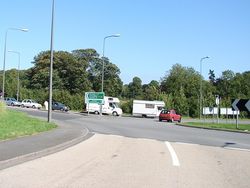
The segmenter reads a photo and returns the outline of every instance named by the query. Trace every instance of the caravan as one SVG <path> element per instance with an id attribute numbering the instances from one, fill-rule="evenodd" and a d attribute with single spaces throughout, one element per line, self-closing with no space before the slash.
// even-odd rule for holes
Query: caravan
<path id="1" fill-rule="evenodd" d="M 102 113 L 104 114 L 108 114 L 116 116 L 121 116 L 122 114 L 122 109 L 120 108 L 119 107 L 120 100 L 118 98 L 114 97 L 112 97 L 104 96 L 104 104 L 102 104 Z M 100 114 L 100 105 L 96 103 L 86 103 L 86 111 L 89 112 L 97 114 Z"/>
<path id="2" fill-rule="evenodd" d="M 165 106 L 165 105 L 164 101 L 154 101 L 138 100 L 134 100 L 133 103 L 133 109 L 132 114 L 133 116 L 142 117 L 158 117 L 161 111 Z"/>

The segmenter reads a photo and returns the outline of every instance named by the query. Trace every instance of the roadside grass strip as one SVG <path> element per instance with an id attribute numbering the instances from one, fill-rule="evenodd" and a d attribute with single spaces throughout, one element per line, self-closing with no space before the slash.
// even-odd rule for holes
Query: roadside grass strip
<path id="1" fill-rule="evenodd" d="M 193 122 L 187 122 L 185 123 L 184 124 L 184 125 L 193 126 L 193 127 L 208 128 L 218 129 L 227 130 L 242 131 L 249 132 L 250 130 L 250 124 L 239 124 L 237 129 L 235 124 L 221 123 L 215 123 Z"/>
<path id="2" fill-rule="evenodd" d="M 22 112 L 19 112 L 5 109 L 3 113 L 2 111 L 0 114 L 0 140 L 14 139 L 15 138 L 29 135 L 33 135 L 38 133 L 47 131 L 57 127 L 54 123 L 50 123 L 31 117 L 30 117 L 26 114 Z"/>

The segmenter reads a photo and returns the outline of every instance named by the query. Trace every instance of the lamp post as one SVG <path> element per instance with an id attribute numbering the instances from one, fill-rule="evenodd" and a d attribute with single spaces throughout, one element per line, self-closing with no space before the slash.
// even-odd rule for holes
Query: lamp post
<path id="1" fill-rule="evenodd" d="M 201 118 L 202 113 L 202 109 L 203 105 L 202 107 L 203 103 L 202 105 L 203 101 L 202 88 L 202 61 L 209 58 L 208 56 L 201 58 L 200 61 L 200 77 L 201 75 L 200 84 L 200 120 Z"/>
<path id="2" fill-rule="evenodd" d="M 104 66 L 105 62 L 104 58 L 105 48 L 105 41 L 107 38 L 116 37 L 120 37 L 120 34 L 112 34 L 114 35 L 107 36 L 104 38 L 103 43 L 103 51 L 102 60 L 103 58 L 102 67 L 102 86 L 101 90 L 103 93 L 104 89 Z"/>
<path id="3" fill-rule="evenodd" d="M 16 30 L 24 32 L 28 32 L 28 29 L 22 28 L 8 28 L 6 31 L 5 35 L 5 39 L 4 52 L 3 68 L 3 76 L 2 91 L 2 97 L 4 100 L 5 90 L 5 70 L 6 58 L 7 42 L 8 31 L 11 30 Z"/>
<path id="4" fill-rule="evenodd" d="M 102 81 L 101 90 L 103 93 L 104 89 L 104 67 L 105 61 L 104 57 L 105 49 L 105 42 L 107 38 L 118 37 L 120 37 L 120 34 L 114 34 L 112 35 L 111 35 L 104 37 L 103 42 L 103 48 L 102 61 L 103 59 L 102 64 Z M 102 115 L 102 104 L 100 104 L 100 115 Z"/>
<path id="5" fill-rule="evenodd" d="M 20 86 L 20 81 L 19 77 L 20 73 L 19 75 L 20 71 L 20 52 L 9 50 L 8 52 L 14 53 L 18 55 L 18 66 L 17 81 L 17 95 L 16 93 L 17 97 L 17 102 L 19 100 L 19 96 Z"/>
<path id="6" fill-rule="evenodd" d="M 55 6 L 54 0 L 52 2 L 52 12 L 51 29 L 51 38 L 50 47 L 51 55 L 50 64 L 49 81 L 49 95 L 48 112 L 48 122 L 50 122 L 52 117 L 52 84 L 53 68 L 53 43 L 54 27 L 54 4 Z"/>

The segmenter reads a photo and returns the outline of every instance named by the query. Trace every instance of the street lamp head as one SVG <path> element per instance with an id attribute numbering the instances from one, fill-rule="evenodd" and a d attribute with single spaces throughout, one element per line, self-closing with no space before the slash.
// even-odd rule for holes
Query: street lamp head
<path id="1" fill-rule="evenodd" d="M 19 29 L 24 32 L 28 32 L 29 30 L 26 28 L 22 28 L 24 29 Z"/>
<path id="2" fill-rule="evenodd" d="M 120 37 L 122 35 L 118 34 L 115 34 L 111 36 L 115 37 Z"/>

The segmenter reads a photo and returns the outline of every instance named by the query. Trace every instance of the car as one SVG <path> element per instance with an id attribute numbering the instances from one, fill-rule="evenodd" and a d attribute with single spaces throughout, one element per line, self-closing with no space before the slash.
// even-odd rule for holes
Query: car
<path id="1" fill-rule="evenodd" d="M 17 101 L 15 98 L 7 97 L 5 99 L 6 105 L 11 106 L 21 106 L 21 102 Z"/>
<path id="2" fill-rule="evenodd" d="M 36 109 L 34 108 L 41 109 L 42 107 L 42 105 L 38 103 L 34 100 L 30 99 L 24 99 L 21 103 L 21 107 L 33 108 Z"/>
<path id="3" fill-rule="evenodd" d="M 69 107 L 68 107 L 63 104 L 59 102 L 52 102 L 52 110 L 58 110 L 66 112 L 69 110 Z"/>
<path id="4" fill-rule="evenodd" d="M 175 121 L 181 122 L 181 118 L 182 118 L 180 114 L 177 114 L 175 110 L 162 110 L 159 116 L 159 121 L 165 120 L 170 122 L 174 122 Z"/>

